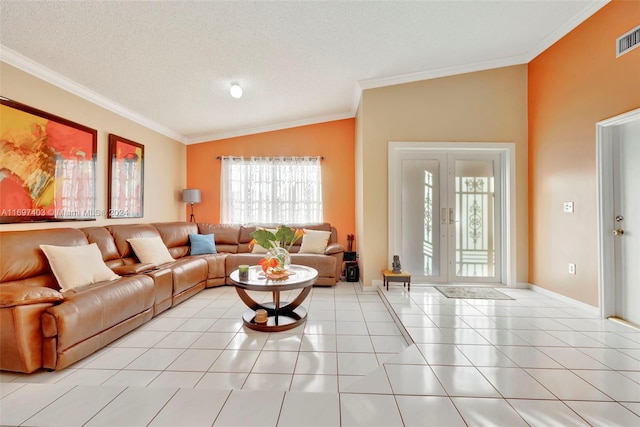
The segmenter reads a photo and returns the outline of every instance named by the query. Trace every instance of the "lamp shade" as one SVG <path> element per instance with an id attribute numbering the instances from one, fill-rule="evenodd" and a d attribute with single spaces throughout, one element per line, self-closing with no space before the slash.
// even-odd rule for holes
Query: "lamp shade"
<path id="1" fill-rule="evenodd" d="M 199 189 L 184 189 L 182 194 L 183 202 L 188 203 L 200 203 L 201 201 L 201 193 Z"/>

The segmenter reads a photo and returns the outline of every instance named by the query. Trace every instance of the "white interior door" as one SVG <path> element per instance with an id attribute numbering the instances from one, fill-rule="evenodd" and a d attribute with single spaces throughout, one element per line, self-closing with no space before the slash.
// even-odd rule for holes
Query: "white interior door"
<path id="1" fill-rule="evenodd" d="M 615 294 L 616 316 L 640 326 L 640 264 L 637 259 L 640 252 L 640 200 L 639 196 L 640 182 L 640 126 L 640 119 L 632 121 L 616 127 L 617 137 L 613 141 L 614 177 L 614 216 L 611 220 L 614 235 L 615 279 Z"/>
<path id="2" fill-rule="evenodd" d="M 421 159 L 412 154 L 401 160 L 400 214 L 400 253 L 403 269 L 411 273 L 415 282 L 501 282 L 501 276 L 501 207 L 500 155 L 474 152 L 462 153 L 426 153 Z"/>

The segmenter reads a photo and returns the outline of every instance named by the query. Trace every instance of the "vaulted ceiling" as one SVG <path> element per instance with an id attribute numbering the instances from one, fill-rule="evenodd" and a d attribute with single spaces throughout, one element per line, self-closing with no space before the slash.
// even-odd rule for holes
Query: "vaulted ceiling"
<path id="1" fill-rule="evenodd" d="M 538 1 L 213 1 L 0 1 L 0 59 L 182 142 L 192 143 L 354 116 L 363 89 L 371 88 L 509 65 L 525 64 L 607 3 L 600 0 Z M 229 86 L 235 81 L 244 88 L 244 96 L 236 100 L 229 95 Z"/>

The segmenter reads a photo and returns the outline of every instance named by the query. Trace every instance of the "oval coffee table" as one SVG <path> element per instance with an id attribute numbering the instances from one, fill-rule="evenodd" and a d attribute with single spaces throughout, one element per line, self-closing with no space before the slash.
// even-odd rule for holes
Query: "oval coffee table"
<path id="1" fill-rule="evenodd" d="M 240 298 L 249 308 L 243 315 L 244 324 L 254 330 L 269 332 L 278 332 L 294 328 L 306 321 L 307 313 L 305 308 L 300 306 L 311 290 L 312 285 L 317 281 L 318 273 L 314 268 L 298 265 L 291 265 L 288 270 L 294 274 L 283 280 L 272 280 L 265 277 L 260 266 L 250 266 L 249 271 L 249 279 L 240 281 L 239 276 L 239 270 L 234 270 L 230 275 L 230 280 L 234 285 Z M 261 304 L 250 297 L 246 290 L 273 292 L 273 302 Z M 280 291 L 301 289 L 300 294 L 291 302 L 280 302 Z M 267 311 L 268 319 L 266 324 L 255 323 L 255 312 L 259 308 Z"/>

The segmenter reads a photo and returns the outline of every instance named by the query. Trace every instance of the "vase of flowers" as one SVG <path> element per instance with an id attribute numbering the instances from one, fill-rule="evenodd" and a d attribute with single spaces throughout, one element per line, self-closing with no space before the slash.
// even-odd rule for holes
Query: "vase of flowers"
<path id="1" fill-rule="evenodd" d="M 267 255 L 259 263 L 262 267 L 263 271 L 268 274 L 272 273 L 279 274 L 285 272 L 291 263 L 290 250 L 294 243 L 303 236 L 304 232 L 301 228 L 294 230 L 285 225 L 281 225 L 277 229 L 275 233 L 265 229 L 259 229 L 251 233 L 252 240 L 249 244 L 250 248 L 256 243 L 268 250 Z"/>

